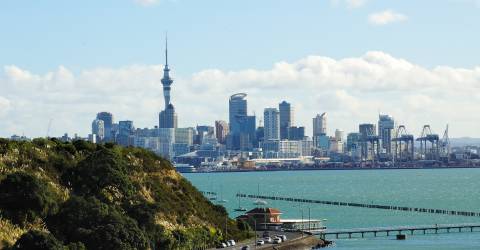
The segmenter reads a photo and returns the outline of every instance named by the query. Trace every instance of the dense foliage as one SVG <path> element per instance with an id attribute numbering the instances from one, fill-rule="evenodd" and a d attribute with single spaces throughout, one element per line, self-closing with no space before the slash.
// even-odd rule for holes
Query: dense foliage
<path id="1" fill-rule="evenodd" d="M 248 227 L 228 218 L 223 206 L 214 205 L 202 196 L 189 182 L 176 172 L 169 162 L 146 150 L 135 148 L 125 148 L 111 144 L 97 145 L 82 141 L 64 143 L 57 140 L 36 139 L 31 142 L 17 142 L 0 139 L 0 225 L 4 225 L 0 230 L 0 248 L 23 249 L 192 249 L 213 245 L 223 240 L 232 238 L 239 240 L 249 237 Z M 228 236 L 224 235 L 226 225 L 228 229 Z"/>

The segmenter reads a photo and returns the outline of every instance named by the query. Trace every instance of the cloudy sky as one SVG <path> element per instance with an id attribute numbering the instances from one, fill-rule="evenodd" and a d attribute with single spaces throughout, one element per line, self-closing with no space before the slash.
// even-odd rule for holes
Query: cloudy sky
<path id="1" fill-rule="evenodd" d="M 116 120 L 133 120 L 136 127 L 152 127 L 158 123 L 158 112 L 164 107 L 161 83 L 165 30 L 169 33 L 170 63 L 175 80 L 172 91 L 172 100 L 178 110 L 180 126 L 213 125 L 214 120 L 227 119 L 228 97 L 235 92 L 248 92 L 249 112 L 261 118 L 264 107 L 275 107 L 283 100 L 291 101 L 296 111 L 296 125 L 305 125 L 311 131 L 311 118 L 318 113 L 328 112 L 328 132 L 332 133 L 337 128 L 350 132 L 356 130 L 359 123 L 376 122 L 379 113 L 393 115 L 398 124 L 404 124 L 411 133 L 418 135 L 423 124 L 431 124 L 434 131 L 440 134 L 449 123 L 451 137 L 480 137 L 480 13 L 480 1 L 472 0 L 399 1 L 371 0 L 205 0 L 143 0 L 25 1 L 8 0 L 0 2 L 0 137 L 21 134 L 33 136 L 46 136 L 48 124 L 52 120 L 50 135 L 60 135 L 65 132 L 86 135 L 97 111 L 113 112 Z"/>

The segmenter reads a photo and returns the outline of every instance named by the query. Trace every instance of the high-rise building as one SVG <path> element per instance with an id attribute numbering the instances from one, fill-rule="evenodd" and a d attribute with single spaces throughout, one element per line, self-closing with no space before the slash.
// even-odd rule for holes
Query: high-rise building
<path id="1" fill-rule="evenodd" d="M 240 131 L 241 122 L 240 120 L 245 116 L 247 116 L 247 105 L 246 94 L 244 93 L 239 93 L 231 96 L 229 100 L 229 118 L 230 132 L 233 133 L 239 133 Z"/>
<path id="2" fill-rule="evenodd" d="M 225 144 L 226 140 L 226 137 L 229 131 L 228 123 L 226 121 L 218 120 L 219 121 L 215 121 L 215 134 L 217 139 L 220 144 Z"/>
<path id="3" fill-rule="evenodd" d="M 175 142 L 175 129 L 171 128 L 159 128 L 158 132 L 159 142 L 159 148 L 157 153 L 163 157 L 170 159 L 174 156 L 173 146 Z"/>
<path id="4" fill-rule="evenodd" d="M 280 120 L 280 138 L 283 139 L 287 139 L 288 137 L 288 128 L 292 126 L 293 126 L 294 120 L 294 110 L 290 103 L 284 101 L 279 104 Z"/>
<path id="5" fill-rule="evenodd" d="M 291 126 L 292 127 L 288 127 L 288 135 L 287 139 L 290 140 L 303 140 L 305 136 L 305 127 L 301 127 Z"/>
<path id="6" fill-rule="evenodd" d="M 265 141 L 270 140 L 279 140 L 280 138 L 280 122 L 279 111 L 275 108 L 265 108 L 264 111 L 264 139 Z"/>
<path id="7" fill-rule="evenodd" d="M 381 150 L 385 152 L 386 154 L 390 155 L 392 150 L 392 133 L 395 126 L 395 124 L 394 120 L 391 116 L 385 115 L 379 115 L 378 126 L 378 134 L 380 141 L 380 146 Z"/>
<path id="8" fill-rule="evenodd" d="M 105 131 L 104 122 L 103 120 L 95 119 L 92 123 L 92 135 L 95 135 L 96 139 L 96 142 L 102 142 L 105 138 Z"/>
<path id="9" fill-rule="evenodd" d="M 360 153 L 361 147 L 360 145 L 361 141 L 360 136 L 361 138 L 360 133 L 350 133 L 347 135 L 347 139 L 346 150 L 355 162 L 359 157 L 360 159 Z"/>
<path id="10" fill-rule="evenodd" d="M 215 132 L 215 128 L 211 126 L 205 125 L 197 125 L 196 129 L 197 133 L 195 137 L 196 137 L 194 141 L 195 144 L 203 144 L 203 140 L 207 135 L 211 135 L 213 136 Z"/>
<path id="11" fill-rule="evenodd" d="M 317 114 L 317 116 L 313 118 L 313 137 L 319 136 L 326 135 L 326 113 L 322 113 L 321 115 L 319 114 Z"/>
<path id="12" fill-rule="evenodd" d="M 256 142 L 255 132 L 256 128 L 256 120 L 255 116 L 247 116 L 247 102 L 245 98 L 247 94 L 243 93 L 239 93 L 231 96 L 229 100 L 229 133 L 227 137 L 227 148 L 231 150 L 250 150 Z"/>
<path id="13" fill-rule="evenodd" d="M 160 112 L 159 117 L 159 127 L 162 128 L 177 128 L 178 124 L 178 121 L 177 114 L 176 114 L 174 106 L 171 104 L 169 104 L 166 109 Z"/>
<path id="14" fill-rule="evenodd" d="M 336 129 L 335 132 L 335 139 L 338 141 L 344 141 L 344 132 L 342 130 Z"/>
<path id="15" fill-rule="evenodd" d="M 174 132 L 175 142 L 176 143 L 187 144 L 185 145 L 190 146 L 193 144 L 194 132 L 194 128 L 176 128 Z"/>
<path id="16" fill-rule="evenodd" d="M 117 143 L 123 146 L 129 146 L 134 145 L 134 135 L 135 129 L 132 121 L 127 120 L 125 121 L 119 121 L 118 126 L 118 132 L 119 130 L 117 137 Z"/>
<path id="17" fill-rule="evenodd" d="M 113 122 L 114 124 L 114 118 L 112 113 L 106 112 L 102 112 L 98 113 L 96 118 L 99 120 L 102 120 L 104 124 L 104 135 L 105 141 L 109 142 L 113 142 L 115 138 L 113 133 L 114 127 Z"/>
<path id="18" fill-rule="evenodd" d="M 165 109 L 159 113 L 159 128 L 177 128 L 177 115 L 175 109 L 173 105 L 170 101 L 170 95 L 171 85 L 173 81 L 169 74 L 170 70 L 168 64 L 168 45 L 166 39 L 165 58 L 164 75 L 161 81 L 163 88 L 164 97 L 165 105 Z"/>

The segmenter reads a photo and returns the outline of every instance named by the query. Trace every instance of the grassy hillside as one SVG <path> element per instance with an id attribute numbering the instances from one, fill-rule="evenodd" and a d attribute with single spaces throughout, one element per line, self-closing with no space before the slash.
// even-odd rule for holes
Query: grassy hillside
<path id="1" fill-rule="evenodd" d="M 205 245 L 211 246 L 225 239 L 243 239 L 249 236 L 247 226 L 227 218 L 227 213 L 222 206 L 214 205 L 206 199 L 184 178 L 176 172 L 169 162 L 145 150 L 136 148 L 125 148 L 113 145 L 97 145 L 82 141 L 64 143 L 56 140 L 36 139 L 32 142 L 16 142 L 0 139 L 0 248 L 15 249 L 197 249 Z M 224 236 L 226 225 L 228 229 L 228 235 Z"/>

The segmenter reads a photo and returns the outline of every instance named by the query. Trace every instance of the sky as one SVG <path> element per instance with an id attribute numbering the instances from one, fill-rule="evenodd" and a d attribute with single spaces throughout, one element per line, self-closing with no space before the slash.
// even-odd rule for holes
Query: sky
<path id="1" fill-rule="evenodd" d="M 65 133 L 87 135 L 97 112 L 110 110 L 117 120 L 133 120 L 136 127 L 152 127 L 158 123 L 158 112 L 163 109 L 163 94 L 161 84 L 166 31 L 169 39 L 169 62 L 174 80 L 171 95 L 179 117 L 179 126 L 213 125 L 215 120 L 228 120 L 228 96 L 238 92 L 246 92 L 250 113 L 262 119 L 264 107 L 276 107 L 284 99 L 295 107 L 295 125 L 306 126 L 310 135 L 312 119 L 316 114 L 327 112 L 327 131 L 332 135 L 337 127 L 347 133 L 358 130 L 358 123 L 377 123 L 379 113 L 392 115 L 398 125 L 403 124 L 411 134 L 419 135 L 424 124 L 430 124 L 434 132 L 441 134 L 448 123 L 451 137 L 480 137 L 480 31 L 480 1 L 474 0 L 381 0 L 170 0 L 110 0 L 54 1 L 2 0 L 0 4 L 0 138 L 16 134 L 32 137 L 46 136 L 51 121 L 49 136 L 59 136 Z"/>

